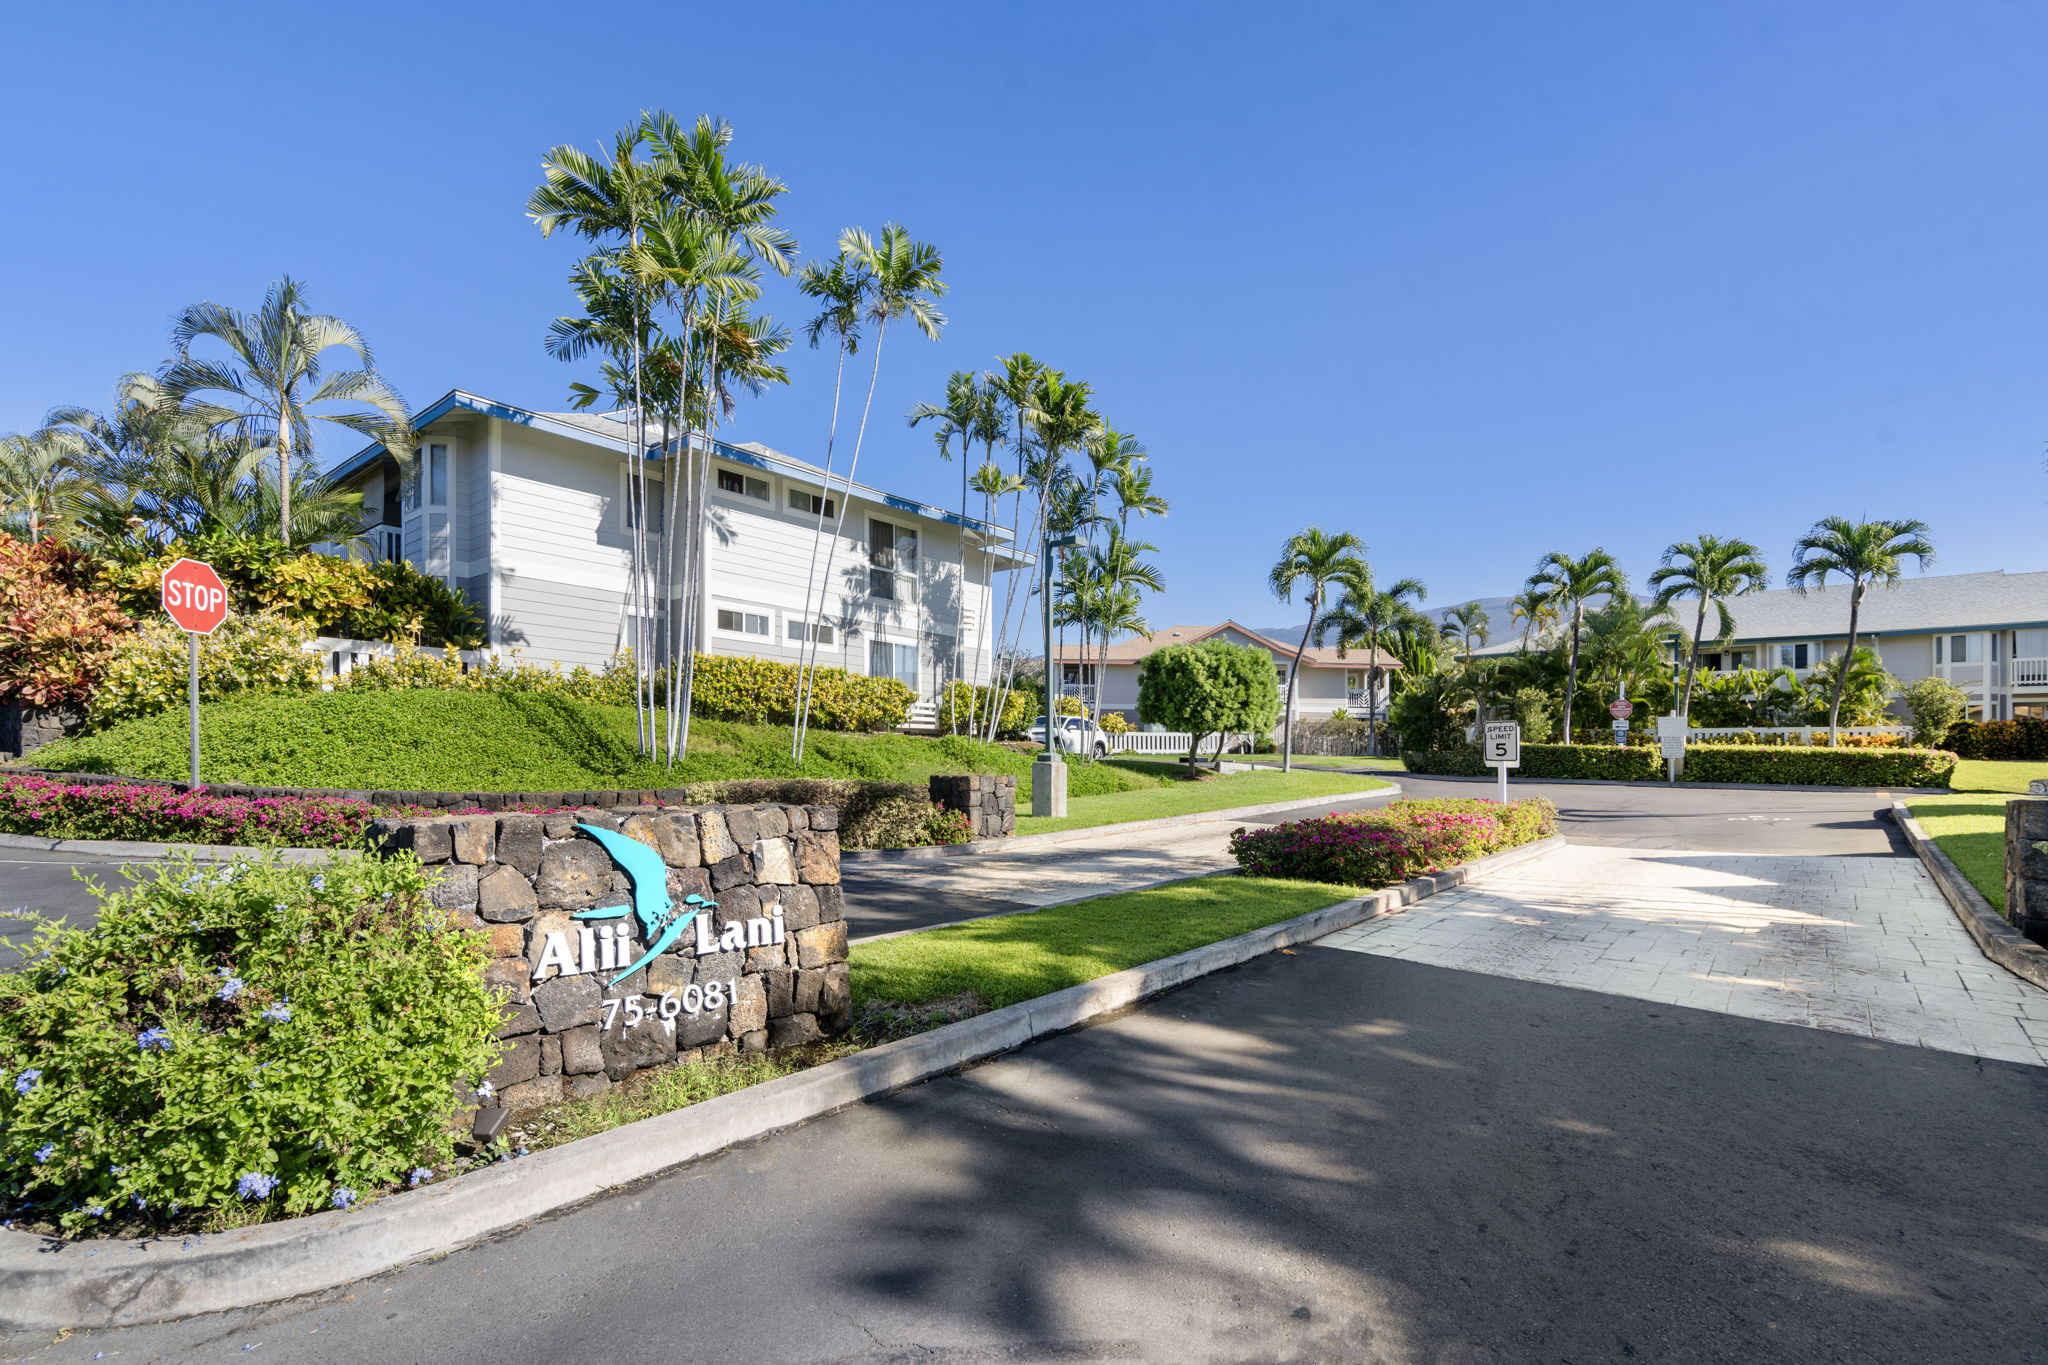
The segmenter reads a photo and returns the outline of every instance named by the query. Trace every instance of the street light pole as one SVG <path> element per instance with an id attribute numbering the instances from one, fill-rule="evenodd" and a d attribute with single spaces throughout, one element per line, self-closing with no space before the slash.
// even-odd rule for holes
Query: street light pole
<path id="1" fill-rule="evenodd" d="M 1032 815 L 1038 816 L 1063 817 L 1067 811 L 1065 766 L 1058 757 L 1056 736 L 1057 710 L 1054 696 L 1053 619 L 1053 551 L 1077 546 L 1079 538 L 1071 534 L 1054 537 L 1049 530 L 1042 544 L 1040 585 L 1042 609 L 1044 661 L 1044 748 L 1035 764 L 1032 777 Z"/>

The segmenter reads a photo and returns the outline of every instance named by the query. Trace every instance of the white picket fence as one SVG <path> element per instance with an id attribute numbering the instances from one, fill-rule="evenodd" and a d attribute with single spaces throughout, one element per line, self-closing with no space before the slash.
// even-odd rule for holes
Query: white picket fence
<path id="1" fill-rule="evenodd" d="M 1750 727 L 1698 727 L 1687 730 L 1687 743 L 1692 744 L 1711 738 L 1724 738 L 1742 735 L 1800 735 L 1804 744 L 1812 745 L 1816 733 L 1824 737 L 1829 729 L 1825 726 L 1781 727 Z M 1838 726 L 1839 734 L 1853 736 L 1910 736 L 1911 728 L 1904 726 Z"/>
<path id="2" fill-rule="evenodd" d="M 317 637 L 303 646 L 307 651 L 323 655 L 325 671 L 336 677 L 349 673 L 358 664 L 368 662 L 371 658 L 390 657 L 397 651 L 390 642 L 357 640 L 335 637 Z M 452 651 L 463 663 L 473 667 L 481 664 L 487 656 L 485 651 Z M 420 647 L 417 653 L 436 658 L 448 657 L 451 651 L 438 647 Z"/>
<path id="3" fill-rule="evenodd" d="M 1105 735 L 1110 752 L 1185 755 L 1193 739 L 1189 733 L 1133 730 L 1119 735 Z M 1224 753 L 1234 752 L 1248 745 L 1251 737 L 1247 734 L 1231 734 L 1224 738 Z M 1217 738 L 1213 735 L 1203 738 L 1202 752 L 1205 756 L 1212 751 Z"/>

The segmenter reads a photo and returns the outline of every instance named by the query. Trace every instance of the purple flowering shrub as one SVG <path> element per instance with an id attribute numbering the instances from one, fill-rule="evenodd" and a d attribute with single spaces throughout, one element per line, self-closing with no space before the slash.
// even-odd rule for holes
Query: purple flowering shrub
<path id="1" fill-rule="evenodd" d="M 84 930 L 16 911 L 36 925 L 20 970 L 0 974 L 0 1218 L 85 1234 L 222 1226 L 337 1207 L 406 1184 L 422 1169 L 445 1169 L 453 1159 L 458 1087 L 478 1084 L 500 1056 L 498 1002 L 483 981 L 486 940 L 429 903 L 427 873 L 409 856 L 307 865 L 248 858 L 217 864 L 175 858 L 100 896 L 98 922 Z"/>
<path id="2" fill-rule="evenodd" d="M 1556 808 L 1547 799 L 1533 798 L 1503 804 L 1482 799 L 1401 800 L 1373 810 L 1330 815 L 1254 829 L 1240 828 L 1231 834 L 1230 847 L 1243 873 L 1369 887 L 1388 886 L 1555 833 Z"/>
<path id="3" fill-rule="evenodd" d="M 0 832 L 80 839 L 118 839 L 256 846 L 345 847 L 358 845 L 373 811 L 367 803 L 333 798 L 229 798 L 140 784 L 77 785 L 31 775 L 0 777 Z"/>

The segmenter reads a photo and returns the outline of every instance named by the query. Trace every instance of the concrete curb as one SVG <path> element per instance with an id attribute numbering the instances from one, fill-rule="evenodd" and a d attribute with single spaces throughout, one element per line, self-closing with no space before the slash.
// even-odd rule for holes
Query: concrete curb
<path id="1" fill-rule="evenodd" d="M 2048 951 L 2019 933 L 1999 914 L 1929 835 L 1903 802 L 1892 802 L 1891 816 L 1960 920 L 1986 957 L 2036 986 L 2048 988 Z"/>
<path id="2" fill-rule="evenodd" d="M 19 1232 L 0 1232 L 0 1327 L 21 1331 L 130 1326 L 252 1306 L 320 1291 L 468 1244 L 630 1183 L 1098 1019 L 1189 981 L 1293 944 L 1316 939 L 1562 847 L 1563 838 L 1553 836 L 1280 923 L 933 1030 L 754 1087 L 344 1212 L 329 1212 L 196 1239 L 64 1242 Z"/>
<path id="3" fill-rule="evenodd" d="M 228 860 L 236 857 L 275 854 L 290 862 L 319 862 L 335 857 L 355 858 L 361 856 L 360 851 L 351 849 L 185 844 L 114 840 L 64 840 L 0 833 L 0 848 L 143 858 L 160 858 L 186 853 L 203 860 Z"/>
<path id="4" fill-rule="evenodd" d="M 901 849 L 841 849 L 842 863 L 868 863 L 929 860 L 950 857 L 1033 850 L 1120 833 L 1241 819 L 1367 797 L 1392 797 L 1402 793 L 1399 784 L 1388 780 L 1386 787 L 1337 793 L 1324 796 L 1174 816 L 996 839 L 968 841 L 960 844 Z"/>

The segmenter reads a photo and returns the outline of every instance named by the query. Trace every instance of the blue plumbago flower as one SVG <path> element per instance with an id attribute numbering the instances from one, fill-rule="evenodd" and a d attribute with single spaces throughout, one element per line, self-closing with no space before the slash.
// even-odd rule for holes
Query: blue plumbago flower
<path id="1" fill-rule="evenodd" d="M 282 913 L 286 913 L 290 910 L 287 902 L 277 902 L 274 907 L 277 912 Z"/>
<path id="2" fill-rule="evenodd" d="M 103 1218 L 107 1215 L 107 1211 L 104 1205 L 93 1205 L 82 1210 L 92 1217 Z"/>
<path id="3" fill-rule="evenodd" d="M 415 1188 L 422 1183 L 431 1179 L 433 1174 L 431 1168 L 419 1167 L 410 1172 L 407 1179 L 408 1188 Z"/>
<path id="4" fill-rule="evenodd" d="M 124 1165 L 115 1164 L 109 1167 L 109 1173 L 118 1176 L 124 1174 L 128 1168 Z"/>
<path id="5" fill-rule="evenodd" d="M 46 1143 L 34 1153 L 34 1159 L 37 1164 L 46 1164 L 54 1154 L 55 1150 L 54 1143 Z"/>
<path id="6" fill-rule="evenodd" d="M 346 1187 L 340 1187 L 335 1190 L 331 1198 L 331 1206 L 338 1209 L 347 1209 L 357 1200 L 356 1192 Z"/>
<path id="7" fill-rule="evenodd" d="M 244 1199 L 261 1199 L 268 1198 L 279 1182 L 277 1177 L 258 1173 L 246 1173 L 239 1177 L 237 1185 L 237 1194 Z"/>
<path id="8" fill-rule="evenodd" d="M 310 878 L 310 885 L 313 890 L 318 891 L 323 891 L 326 887 L 326 878 L 322 875 L 316 874 Z"/>
<path id="9" fill-rule="evenodd" d="M 289 1022 L 293 1017 L 287 1000 L 272 1005 L 263 1010 L 260 1017 L 265 1020 L 273 1022 Z"/>
<path id="10" fill-rule="evenodd" d="M 139 1210 L 147 1210 L 147 1201 L 141 1196 L 137 1195 L 133 1197 L 134 1206 Z"/>
<path id="11" fill-rule="evenodd" d="M 40 1079 L 42 1072 L 36 1068 L 29 1068 L 21 1072 L 14 1082 L 14 1089 L 18 1095 L 26 1095 Z"/>
<path id="12" fill-rule="evenodd" d="M 232 1001 L 244 989 L 245 984 L 240 977 L 229 977 L 216 993 L 216 998 L 222 1001 Z"/>
<path id="13" fill-rule="evenodd" d="M 487 1080 L 479 1084 L 476 1088 L 476 1095 L 482 1099 L 491 1099 L 496 1092 L 493 1084 Z"/>
<path id="14" fill-rule="evenodd" d="M 173 1050 L 174 1045 L 166 1030 L 160 1027 L 152 1027 L 137 1034 L 138 1048 L 143 1051 L 156 1050 L 167 1053 Z"/>

